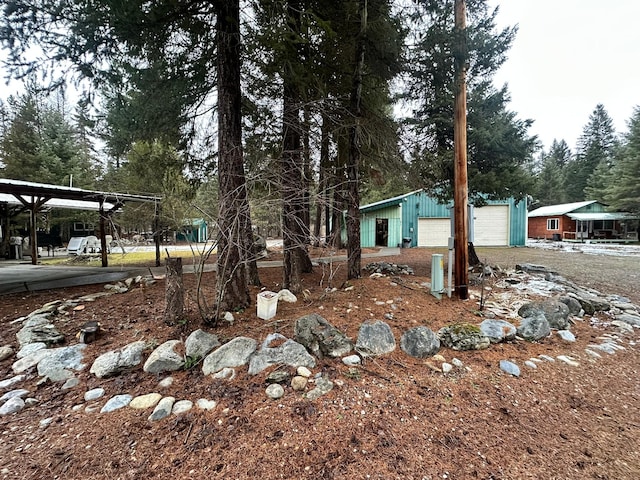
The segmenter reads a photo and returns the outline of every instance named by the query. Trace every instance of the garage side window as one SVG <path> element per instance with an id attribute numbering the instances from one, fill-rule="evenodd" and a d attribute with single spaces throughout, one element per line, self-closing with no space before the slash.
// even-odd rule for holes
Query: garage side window
<path id="1" fill-rule="evenodd" d="M 555 218 L 549 218 L 551 219 L 547 219 L 547 230 L 558 230 L 559 228 L 559 219 Z"/>

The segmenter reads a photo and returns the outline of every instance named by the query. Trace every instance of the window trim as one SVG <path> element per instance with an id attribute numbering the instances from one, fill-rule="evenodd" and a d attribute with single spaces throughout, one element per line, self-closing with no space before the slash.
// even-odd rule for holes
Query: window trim
<path id="1" fill-rule="evenodd" d="M 559 230 L 560 227 L 560 223 L 559 218 L 548 218 L 547 221 L 547 230 L 550 231 L 555 231 Z M 552 227 L 555 225 L 555 228 Z"/>

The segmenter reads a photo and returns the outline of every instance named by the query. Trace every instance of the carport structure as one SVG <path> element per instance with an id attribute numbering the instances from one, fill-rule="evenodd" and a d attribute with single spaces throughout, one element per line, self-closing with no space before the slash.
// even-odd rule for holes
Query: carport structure
<path id="1" fill-rule="evenodd" d="M 155 232 L 154 237 L 156 249 L 156 265 L 160 266 L 160 258 L 159 209 L 161 197 L 96 191 L 77 188 L 7 179 L 0 179 L 0 204 L 5 204 L 8 217 L 10 207 L 18 207 L 18 212 L 28 210 L 30 214 L 30 240 L 32 264 L 37 265 L 37 246 L 36 221 L 38 212 L 44 209 L 58 208 L 99 211 L 99 235 L 101 244 L 102 266 L 108 267 L 106 236 L 106 222 L 109 217 L 128 202 L 151 202 L 155 204 L 154 227 Z"/>

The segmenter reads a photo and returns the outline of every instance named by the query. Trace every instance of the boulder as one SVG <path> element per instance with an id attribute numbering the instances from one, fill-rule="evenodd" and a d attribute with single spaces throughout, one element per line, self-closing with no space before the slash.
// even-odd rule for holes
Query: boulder
<path id="1" fill-rule="evenodd" d="M 297 342 L 303 345 L 314 355 L 320 358 L 326 356 L 334 358 L 341 357 L 350 352 L 353 348 L 353 344 L 349 338 L 326 320 L 318 314 L 310 314 L 296 320 L 294 331 L 294 337 Z"/>
<path id="2" fill-rule="evenodd" d="M 185 360 L 184 356 L 176 352 L 174 349 L 183 343 L 179 340 L 169 340 L 156 348 L 148 358 L 143 367 L 143 370 L 148 373 L 158 373 L 181 370 L 185 364 Z"/>
<path id="3" fill-rule="evenodd" d="M 90 373 L 94 374 L 97 378 L 102 378 L 115 375 L 138 365 L 142 362 L 142 354 L 146 346 L 145 342 L 141 340 L 128 344 L 120 349 L 107 352 L 97 357 L 90 369 Z"/>
<path id="4" fill-rule="evenodd" d="M 16 335 L 18 341 L 21 346 L 32 343 L 41 342 L 50 345 L 60 343 L 64 341 L 64 337 L 49 320 L 48 315 L 35 315 L 28 318 L 25 321 L 22 328 Z"/>
<path id="5" fill-rule="evenodd" d="M 481 330 L 478 326 L 467 323 L 460 323 L 445 326 L 440 329 L 437 334 L 440 339 L 442 345 L 450 349 L 461 351 L 487 349 L 490 345 L 490 339 Z"/>
<path id="6" fill-rule="evenodd" d="M 46 376 L 52 381 L 61 381 L 66 380 L 74 375 L 68 370 L 82 370 L 86 365 L 82 363 L 83 357 L 83 351 L 87 346 L 84 344 L 76 344 L 71 346 L 45 350 L 48 354 L 38 362 L 37 367 L 39 376 Z"/>
<path id="7" fill-rule="evenodd" d="M 394 351 L 396 347 L 396 341 L 389 325 L 381 320 L 364 322 L 360 327 L 358 337 L 355 348 L 363 357 L 381 355 Z"/>
<path id="8" fill-rule="evenodd" d="M 220 344 L 217 335 L 211 334 L 200 329 L 199 329 L 192 332 L 187 338 L 185 342 L 185 350 L 186 356 L 193 360 L 198 360 L 203 358 L 215 348 L 221 345 Z"/>
<path id="9" fill-rule="evenodd" d="M 566 305 L 569 309 L 569 315 L 578 315 L 582 309 L 580 302 L 576 299 L 572 297 L 568 296 L 563 296 L 558 298 L 558 300 Z"/>
<path id="10" fill-rule="evenodd" d="M 272 365 L 285 365 L 295 367 L 304 366 L 308 368 L 313 368 L 316 364 L 314 357 L 309 354 L 303 345 L 291 339 L 287 339 L 283 344 L 277 347 L 264 347 L 251 356 L 249 364 L 249 374 L 254 375 L 262 371 Z"/>
<path id="11" fill-rule="evenodd" d="M 514 340 L 517 333 L 516 327 L 507 321 L 494 319 L 486 319 L 478 326 L 483 334 L 488 337 L 491 343 L 497 343 Z"/>
<path id="12" fill-rule="evenodd" d="M 532 316 L 544 315 L 550 327 L 555 329 L 564 330 L 568 328 L 570 324 L 568 317 L 569 317 L 569 308 L 566 304 L 556 300 L 548 300 L 541 302 L 533 302 L 522 305 L 518 311 L 519 315 L 524 318 Z"/>
<path id="13" fill-rule="evenodd" d="M 237 337 L 221 346 L 204 358 L 202 370 L 205 376 L 219 371 L 227 367 L 233 368 L 241 366 L 246 364 L 251 356 L 255 351 L 257 347 L 256 340 L 246 337 Z"/>
<path id="14" fill-rule="evenodd" d="M 545 315 L 541 312 L 535 315 L 523 318 L 517 330 L 519 336 L 528 341 L 538 341 L 548 336 L 551 332 L 550 327 Z"/>
<path id="15" fill-rule="evenodd" d="M 440 340 L 432 330 L 424 326 L 420 326 L 408 330 L 402 334 L 400 343 L 402 350 L 410 356 L 418 358 L 425 358 L 435 355 L 440 349 Z"/>

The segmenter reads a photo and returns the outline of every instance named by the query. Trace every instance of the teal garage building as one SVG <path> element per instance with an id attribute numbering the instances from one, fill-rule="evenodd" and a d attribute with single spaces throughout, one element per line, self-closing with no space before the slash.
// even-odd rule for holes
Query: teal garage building
<path id="1" fill-rule="evenodd" d="M 369 204 L 360 207 L 361 225 L 361 247 L 385 246 L 390 247 L 402 246 L 407 247 L 446 247 L 451 233 L 452 204 L 442 204 L 422 190 L 417 191 Z M 470 209 L 473 213 L 473 241 L 475 246 L 522 246 L 526 244 L 527 214 L 526 201 L 517 202 L 513 198 L 505 200 L 488 201 L 485 206 Z"/>

